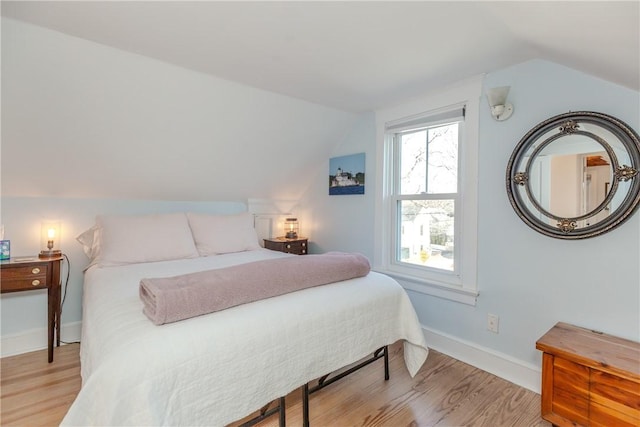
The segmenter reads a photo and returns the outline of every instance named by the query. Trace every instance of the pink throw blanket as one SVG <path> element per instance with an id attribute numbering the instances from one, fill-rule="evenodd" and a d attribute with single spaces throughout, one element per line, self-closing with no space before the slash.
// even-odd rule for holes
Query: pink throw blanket
<path id="1" fill-rule="evenodd" d="M 331 252 L 325 254 L 290 257 L 259 261 L 223 268 L 166 278 L 145 278 L 140 281 L 140 297 L 144 305 L 143 312 L 156 325 L 173 322 L 221 310 L 242 304 L 268 298 L 303 289 L 359 277 L 366 276 L 370 270 L 369 260 L 364 255 Z"/>

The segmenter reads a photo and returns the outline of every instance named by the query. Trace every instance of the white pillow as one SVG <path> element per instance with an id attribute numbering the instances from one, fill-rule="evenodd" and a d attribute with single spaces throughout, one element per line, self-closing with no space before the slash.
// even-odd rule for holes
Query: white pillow
<path id="1" fill-rule="evenodd" d="M 195 246 L 187 218 L 183 212 L 175 214 L 162 214 L 138 216 L 97 216 L 96 221 L 96 226 L 80 235 L 78 239 L 85 248 L 85 253 L 89 252 L 93 264 L 104 266 L 172 260 L 176 259 L 195 258 L 199 256 Z"/>
<path id="2" fill-rule="evenodd" d="M 201 256 L 205 256 L 228 253 L 259 249 L 260 247 L 257 235 L 253 223 L 253 215 L 246 213 L 231 215 L 212 215 L 191 213 L 187 213 L 187 215 L 197 250 Z"/>

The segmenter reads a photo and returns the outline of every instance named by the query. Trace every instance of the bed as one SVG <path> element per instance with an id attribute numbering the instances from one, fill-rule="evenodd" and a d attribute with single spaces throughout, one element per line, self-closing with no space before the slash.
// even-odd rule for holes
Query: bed
<path id="1" fill-rule="evenodd" d="M 159 326 L 154 325 L 142 312 L 139 285 L 142 278 L 175 276 L 269 259 L 295 256 L 260 248 L 254 231 L 246 229 L 247 241 L 229 252 L 208 249 L 203 240 L 219 241 L 220 233 L 233 233 L 235 239 L 243 234 L 228 224 L 239 216 L 199 218 L 208 223 L 203 237 L 188 215 L 175 214 L 171 224 L 165 224 L 162 218 L 148 230 L 133 221 L 148 222 L 148 218 L 98 218 L 97 224 L 79 238 L 92 261 L 85 273 L 81 354 L 82 388 L 61 425 L 197 425 L 222 426 L 238 420 L 311 381 L 354 362 L 389 344 L 404 339 L 404 359 L 409 372 L 413 377 L 426 359 L 428 352 L 416 314 L 403 288 L 388 276 L 372 272 L 366 276 L 298 291 Z M 196 249 L 183 251 L 181 240 L 188 247 L 188 238 L 172 240 L 182 253 L 177 260 L 175 253 L 155 255 L 157 243 L 148 233 L 160 225 L 166 245 L 167 227 L 185 223 Z M 216 228 L 209 225 L 221 221 L 226 223 L 215 239 L 211 237 Z M 246 216 L 240 214 L 243 224 L 251 224 Z"/>

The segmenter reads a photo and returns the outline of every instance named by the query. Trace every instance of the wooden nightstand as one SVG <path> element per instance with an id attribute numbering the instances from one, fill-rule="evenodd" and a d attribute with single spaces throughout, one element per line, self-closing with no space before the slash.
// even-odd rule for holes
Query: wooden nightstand
<path id="1" fill-rule="evenodd" d="M 308 238 L 301 237 L 294 239 L 290 239 L 283 237 L 275 237 L 277 238 L 264 239 L 265 248 L 268 249 L 282 252 L 294 254 L 301 255 L 307 254 L 308 247 Z"/>
<path id="2" fill-rule="evenodd" d="M 17 261 L 13 259 L 0 262 L 0 283 L 1 293 L 28 291 L 42 289 L 48 289 L 48 362 L 53 362 L 54 339 L 57 339 L 57 346 L 60 346 L 60 322 L 61 308 L 60 303 L 61 291 L 60 274 L 63 257 L 40 259 L 35 256 L 34 260 L 24 261 Z"/>
<path id="3" fill-rule="evenodd" d="M 543 351 L 541 409 L 542 418 L 557 426 L 602 426 L 631 427 L 640 425 L 640 343 L 563 323 L 559 323 L 536 342 L 536 349 Z"/>

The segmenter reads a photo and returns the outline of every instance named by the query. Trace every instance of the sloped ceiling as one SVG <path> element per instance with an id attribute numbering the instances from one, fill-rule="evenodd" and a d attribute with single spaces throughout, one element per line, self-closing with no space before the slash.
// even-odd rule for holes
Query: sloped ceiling
<path id="1" fill-rule="evenodd" d="M 63 2 L 22 2 L 2 1 L 2 15 L 254 87 L 346 111 L 361 112 L 396 104 L 419 93 L 469 77 L 535 58 L 550 60 L 636 90 L 640 90 L 640 1 L 540 2 L 364 2 L 360 1 L 338 2 L 244 2 Z"/>

